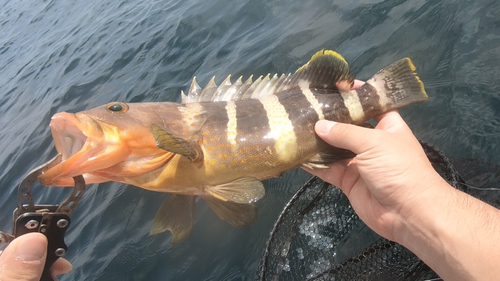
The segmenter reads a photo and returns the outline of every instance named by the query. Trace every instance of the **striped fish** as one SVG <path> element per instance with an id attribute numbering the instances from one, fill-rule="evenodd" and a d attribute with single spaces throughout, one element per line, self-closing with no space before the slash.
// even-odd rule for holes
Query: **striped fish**
<path id="1" fill-rule="evenodd" d="M 63 157 L 63 161 L 40 176 L 40 181 L 45 185 L 68 186 L 73 185 L 72 176 L 83 175 L 87 183 L 114 181 L 133 185 L 150 190 L 171 193 L 157 213 L 151 234 L 171 230 L 174 243 L 187 237 L 192 227 L 195 196 L 201 196 L 219 217 L 238 227 L 248 225 L 256 220 L 257 210 L 254 202 L 263 197 L 265 192 L 261 180 L 279 176 L 284 172 L 300 166 L 311 168 L 326 168 L 325 164 L 352 157 L 352 152 L 329 146 L 314 134 L 314 124 L 321 119 L 362 125 L 367 120 L 384 112 L 428 99 L 423 84 L 414 72 L 415 68 L 409 58 L 403 59 L 378 72 L 360 88 L 351 90 L 354 80 L 345 59 L 334 51 L 320 51 L 313 56 L 310 61 L 292 74 L 261 77 L 243 82 L 241 78 L 232 83 L 229 77 L 218 86 L 212 81 L 202 89 L 194 79 L 187 96 L 182 93 L 182 103 L 127 103 L 115 102 L 76 114 L 60 113 L 54 115 L 50 124 L 56 149 Z"/>

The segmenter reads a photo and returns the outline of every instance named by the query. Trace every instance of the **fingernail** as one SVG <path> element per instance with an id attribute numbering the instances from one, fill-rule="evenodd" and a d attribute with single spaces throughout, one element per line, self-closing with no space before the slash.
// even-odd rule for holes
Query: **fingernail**
<path id="1" fill-rule="evenodd" d="M 315 129 L 318 134 L 327 134 L 330 130 L 336 123 L 337 122 L 325 120 L 321 120 L 317 122 L 315 126 Z"/>
<path id="2" fill-rule="evenodd" d="M 15 258 L 22 261 L 27 262 L 38 261 L 42 259 L 45 255 L 47 250 L 47 242 L 46 238 L 42 235 L 33 235 L 28 239 L 24 239 L 18 243 L 15 252 Z"/>

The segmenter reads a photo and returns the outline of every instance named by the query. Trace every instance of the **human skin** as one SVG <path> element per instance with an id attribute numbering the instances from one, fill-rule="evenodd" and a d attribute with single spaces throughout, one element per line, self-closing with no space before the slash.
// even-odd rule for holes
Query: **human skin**
<path id="1" fill-rule="evenodd" d="M 15 239 L 5 248 L 0 257 L 0 281 L 36 281 L 40 280 L 46 259 L 47 251 L 47 239 L 43 234 L 37 233 L 28 233 Z M 54 276 L 69 272 L 73 266 L 65 259 L 60 258 L 52 265 L 51 272 L 52 276 Z"/>
<path id="2" fill-rule="evenodd" d="M 358 155 L 353 159 L 331 164 L 329 169 L 314 170 L 309 172 L 340 188 L 348 197 L 353 208 L 359 216 L 369 227 L 382 236 L 399 243 L 411 250 L 445 280 L 498 280 L 500 273 L 500 210 L 451 187 L 432 167 L 421 146 L 397 111 L 391 111 L 376 118 L 378 125 L 373 129 L 321 120 L 315 126 L 317 135 L 333 146 L 349 149 Z"/>

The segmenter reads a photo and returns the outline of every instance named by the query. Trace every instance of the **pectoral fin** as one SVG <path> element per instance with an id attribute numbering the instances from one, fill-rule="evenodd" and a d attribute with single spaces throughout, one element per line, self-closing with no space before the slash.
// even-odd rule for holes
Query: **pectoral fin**
<path id="1" fill-rule="evenodd" d="M 222 201 L 214 197 L 207 194 L 208 195 L 202 195 L 202 197 L 207 203 L 219 218 L 226 221 L 232 225 L 236 227 L 243 227 L 249 225 L 253 223 L 257 220 L 258 214 L 257 206 L 254 204 L 245 204 L 237 203 L 229 201 Z"/>
<path id="2" fill-rule="evenodd" d="M 151 130 L 156 141 L 157 146 L 162 149 L 182 155 L 186 157 L 191 161 L 197 161 L 201 160 L 203 155 L 201 149 L 197 144 L 193 143 L 181 138 L 177 137 L 163 129 L 159 126 L 155 124 L 151 124 Z"/>
<path id="3" fill-rule="evenodd" d="M 263 184 L 255 178 L 248 177 L 246 178 L 241 178 L 231 182 L 215 186 L 207 186 L 205 189 L 206 192 L 212 196 L 222 201 L 229 201 L 237 203 L 251 203 L 255 202 L 260 199 L 265 195 L 265 190 Z"/>
<path id="4" fill-rule="evenodd" d="M 193 224 L 194 202 L 195 197 L 193 196 L 180 195 L 176 194 L 171 194 L 163 203 L 157 212 L 153 225 L 150 232 L 150 235 L 154 235 L 169 230 L 172 234 L 172 243 L 177 243 L 187 238 L 191 230 Z"/>

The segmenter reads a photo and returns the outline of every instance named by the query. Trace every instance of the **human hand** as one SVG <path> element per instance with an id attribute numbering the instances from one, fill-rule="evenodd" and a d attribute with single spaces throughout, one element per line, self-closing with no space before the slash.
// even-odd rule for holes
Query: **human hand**
<path id="1" fill-rule="evenodd" d="M 315 170 L 310 172 L 342 189 L 349 199 L 354 210 L 367 225 L 381 236 L 401 244 L 414 253 L 435 271 L 444 280 L 496 280 L 500 274 L 500 269 L 497 262 L 500 258 L 500 245 L 497 241 L 500 236 L 500 210 L 452 187 L 433 169 L 420 144 L 396 110 L 377 116 L 378 123 L 375 129 L 370 129 L 348 124 L 335 123 L 323 120 L 316 123 L 315 129 L 318 136 L 331 145 L 353 151 L 357 155 L 352 159 L 331 164 L 329 169 Z M 355 83 L 354 88 L 362 83 Z"/>
<path id="2" fill-rule="evenodd" d="M 44 235 L 39 233 L 28 233 L 13 240 L 4 250 L 0 257 L 0 280 L 5 281 L 36 281 L 40 280 L 45 263 L 47 254 L 47 245 L 48 241 Z M 53 265 L 51 269 L 52 276 L 69 272 L 73 266 L 65 259 L 59 258 Z"/>
<path id="3" fill-rule="evenodd" d="M 362 220 L 371 228 L 379 234 L 391 240 L 397 241 L 398 232 L 412 216 L 412 212 L 419 203 L 432 195 L 432 189 L 443 181 L 432 167 L 421 146 L 397 111 L 392 111 L 377 117 L 378 124 L 375 129 L 370 129 L 348 124 L 344 124 L 323 120 L 317 123 L 315 128 L 317 135 L 331 145 L 353 151 L 357 155 L 354 159 L 330 164 L 331 169 L 314 170 L 309 172 L 342 189 L 349 199 L 353 208 Z"/>

